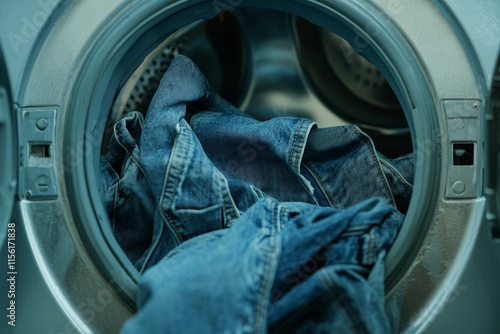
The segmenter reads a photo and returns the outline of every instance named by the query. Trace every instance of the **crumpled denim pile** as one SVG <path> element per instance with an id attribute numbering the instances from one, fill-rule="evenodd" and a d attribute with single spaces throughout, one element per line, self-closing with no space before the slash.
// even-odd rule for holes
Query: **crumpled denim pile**
<path id="1" fill-rule="evenodd" d="M 384 308 L 384 258 L 399 230 L 410 201 L 413 178 L 413 157 L 409 155 L 390 160 L 378 153 L 369 137 L 355 125 L 321 128 L 312 120 L 296 117 L 278 117 L 262 122 L 236 108 L 213 91 L 198 68 L 186 57 L 178 56 L 172 63 L 161 82 L 145 117 L 137 112 L 130 113 L 115 124 L 108 152 L 101 159 L 102 193 L 116 240 L 142 275 L 139 283 L 138 312 L 124 324 L 122 333 L 389 333 L 391 329 Z"/>

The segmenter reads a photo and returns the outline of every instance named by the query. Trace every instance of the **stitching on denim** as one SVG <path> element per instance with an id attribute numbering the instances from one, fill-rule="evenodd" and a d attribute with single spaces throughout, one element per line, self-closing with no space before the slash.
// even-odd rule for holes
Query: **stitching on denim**
<path id="1" fill-rule="evenodd" d="M 288 165 L 296 176 L 301 185 L 306 189 L 307 193 L 313 201 L 317 204 L 317 200 L 314 196 L 314 187 L 300 174 L 301 160 L 302 155 L 305 148 L 304 142 L 307 140 L 307 135 L 312 127 L 315 123 L 307 119 L 301 118 L 298 123 L 294 128 L 295 130 L 290 152 L 287 159 Z"/>
<path id="2" fill-rule="evenodd" d="M 328 271 L 322 271 L 318 273 L 320 280 L 324 286 L 332 295 L 336 297 L 339 302 L 343 307 L 340 308 L 340 312 L 344 313 L 344 319 L 348 320 L 349 323 L 354 331 L 352 333 L 369 333 L 369 331 L 361 317 L 354 317 L 357 313 L 350 302 L 351 300 L 346 292 L 346 289 L 338 281 L 338 275 L 330 270 Z M 326 274 L 329 278 L 327 280 Z"/>
<path id="3" fill-rule="evenodd" d="M 123 203 L 116 209 L 116 213 L 117 215 L 121 213 L 121 212 L 127 208 L 127 204 L 132 201 L 132 200 L 134 196 L 133 194 L 129 195 L 128 195 Z"/>
<path id="4" fill-rule="evenodd" d="M 254 305 L 255 315 L 255 333 L 267 333 L 267 313 L 269 302 L 269 298 L 275 278 L 277 267 L 278 266 L 281 253 L 281 238 L 275 227 L 271 222 L 276 222 L 278 225 L 280 217 L 279 212 L 280 207 L 269 201 L 265 203 L 270 203 L 269 207 L 270 211 L 271 219 L 268 223 L 270 227 L 270 232 L 267 237 L 267 241 L 269 244 L 274 243 L 275 245 L 271 252 L 258 253 L 265 255 L 260 259 L 264 260 L 264 273 L 262 282 L 259 284 L 258 295 L 259 296 L 255 301 Z M 271 241 L 271 238 L 276 239 Z M 258 233 L 261 228 L 256 232 Z"/>
<path id="5" fill-rule="evenodd" d="M 306 189 L 308 194 L 312 199 L 317 206 L 318 202 L 314 194 L 314 190 L 315 190 L 313 186 L 304 176 L 300 174 L 300 170 L 302 162 L 302 158 L 306 147 L 306 142 L 308 138 L 308 135 L 315 123 L 305 119 L 303 119 L 300 125 L 300 141 L 299 145 L 295 147 L 296 149 L 296 157 L 295 161 L 296 165 L 294 169 L 294 173 L 298 176 L 300 182 Z M 303 126 L 302 125 L 303 123 L 307 123 Z"/>
<path id="6" fill-rule="evenodd" d="M 214 165 L 213 167 L 218 177 L 216 178 L 218 187 L 220 201 L 221 205 L 220 206 L 222 211 L 221 214 L 220 228 L 224 228 L 228 219 L 229 218 L 226 217 L 230 215 L 229 209 L 226 209 L 227 205 L 226 204 L 223 187 L 219 173 L 217 173 L 218 171 Z"/>
<path id="7" fill-rule="evenodd" d="M 310 302 L 305 305 L 294 310 L 278 321 L 276 324 L 272 325 L 270 332 L 275 333 L 289 333 L 290 327 L 296 325 L 300 321 L 302 317 L 315 307 L 315 303 L 323 297 L 318 295 L 310 300 Z M 286 330 L 288 332 L 282 332 Z"/>
<path id="8" fill-rule="evenodd" d="M 325 186 L 314 168 L 314 166 L 312 166 L 311 162 L 306 162 L 308 163 L 303 163 L 302 166 L 304 168 L 308 171 L 318 184 L 323 194 L 329 203 L 331 207 L 335 208 L 339 208 L 339 207 L 335 202 L 333 198 Z"/>
<path id="9" fill-rule="evenodd" d="M 134 149 L 131 153 L 129 150 L 122 142 L 119 138 L 116 127 L 114 127 L 114 135 L 116 140 L 120 147 L 124 149 L 127 156 L 124 160 L 128 158 L 132 159 L 132 160 L 138 167 L 141 172 L 146 178 L 147 180 L 146 174 L 142 168 L 141 164 L 140 163 L 136 158 L 133 153 L 137 148 L 137 151 L 141 150 L 140 149 L 137 144 L 134 145 Z"/>
<path id="10" fill-rule="evenodd" d="M 156 250 L 159 243 L 162 237 L 164 229 L 164 225 L 160 224 L 159 228 L 159 232 L 156 236 L 156 240 L 154 235 L 153 234 L 153 239 L 154 239 L 150 247 L 146 252 L 146 255 L 143 263 L 139 271 L 141 275 L 147 267 L 147 265 L 151 259 L 151 258 Z"/>
<path id="11" fill-rule="evenodd" d="M 130 156 L 129 156 L 136 165 L 140 171 L 143 176 L 147 179 L 148 179 L 146 174 L 142 167 L 141 163 L 136 159 L 135 154 L 133 154 L 136 149 L 138 153 L 140 149 L 136 146 L 136 147 Z"/>
<path id="12" fill-rule="evenodd" d="M 364 243 L 363 252 L 363 264 L 366 265 L 372 265 L 374 261 L 376 246 L 378 242 L 377 234 L 372 231 L 374 230 L 370 230 L 366 235 L 366 242 Z"/>
<path id="13" fill-rule="evenodd" d="M 120 182 L 120 177 L 118 173 L 114 170 L 109 163 L 108 161 L 107 163 L 114 174 L 116 181 L 110 185 L 107 189 L 109 190 L 109 189 L 114 187 L 113 203 L 110 214 L 112 215 L 111 222 L 111 227 L 113 232 L 114 232 L 116 216 L 116 211 L 118 199 L 118 190 Z"/>
<path id="14" fill-rule="evenodd" d="M 400 172 L 396 169 L 388 162 L 383 159 L 380 159 L 380 162 L 394 173 L 398 179 L 399 180 L 403 183 L 404 186 L 410 190 L 414 189 L 413 188 L 413 186 L 402 176 Z"/>
<path id="15" fill-rule="evenodd" d="M 293 167 L 295 172 L 298 172 L 300 169 L 300 157 L 301 149 L 305 140 L 305 130 L 303 126 L 305 122 L 304 118 L 299 124 L 299 127 L 297 132 L 298 136 L 297 137 L 298 143 L 294 143 L 293 152 L 294 150 L 294 165 Z"/>
<path id="16" fill-rule="evenodd" d="M 113 212 L 112 221 L 112 230 L 114 233 L 115 228 L 116 218 L 117 211 L 116 213 L 117 206 L 119 189 L 118 185 L 120 184 L 120 179 L 118 179 L 118 180 L 115 184 L 115 189 L 113 201 L 113 205 L 112 214 Z"/>
<path id="17" fill-rule="evenodd" d="M 391 190 L 388 184 L 387 177 L 386 179 L 385 175 L 381 169 L 380 164 L 380 160 L 377 155 L 374 151 L 373 144 L 370 138 L 363 134 L 360 129 L 356 126 L 352 126 L 358 135 L 358 137 L 362 139 L 367 145 L 368 147 L 373 160 L 379 163 L 376 163 L 376 169 L 378 172 L 380 178 L 382 179 L 383 186 L 388 196 L 391 201 L 393 206 L 396 206 L 395 200 Z"/>
<path id="18" fill-rule="evenodd" d="M 233 216 L 232 209 L 230 206 L 228 208 L 228 203 L 226 203 L 226 196 L 224 184 L 221 173 L 219 171 L 215 166 L 211 166 L 214 170 L 218 177 L 216 179 L 218 183 L 218 187 L 221 206 L 222 211 L 221 214 L 222 220 L 220 223 L 220 227 L 222 228 L 226 227 L 227 223 L 226 222 L 231 220 Z"/>
<path id="19" fill-rule="evenodd" d="M 223 201 L 222 201 L 224 209 L 223 213 L 225 220 L 224 227 L 226 227 L 230 221 L 239 217 L 239 213 L 236 205 L 229 190 L 229 186 L 227 180 L 221 172 L 217 170 L 219 175 L 221 191 L 223 197 Z"/>
<path id="20" fill-rule="evenodd" d="M 393 159 L 389 159 L 392 161 L 397 161 L 401 160 L 414 159 L 414 157 L 412 153 L 410 153 Z"/>
<path id="21" fill-rule="evenodd" d="M 181 131 L 176 136 L 173 143 L 168 164 L 165 172 L 163 185 L 161 189 L 161 194 L 159 199 L 158 208 L 162 217 L 163 217 L 165 222 L 168 227 L 176 237 L 180 244 L 183 240 L 182 236 L 174 225 L 172 217 L 163 209 L 163 205 L 166 195 L 169 195 L 171 204 L 181 181 L 182 175 L 171 175 L 171 170 L 173 163 L 178 164 L 177 168 L 180 170 L 185 170 L 187 161 L 189 161 L 186 158 L 188 151 L 179 149 L 178 140 L 185 139 L 187 143 L 186 147 L 190 148 L 191 137 L 184 131 L 185 127 L 181 126 Z M 173 193 L 166 194 L 167 190 L 171 190 L 175 192 Z"/>
<path id="22" fill-rule="evenodd" d="M 296 143 L 298 139 L 300 131 L 301 124 L 305 121 L 304 119 L 300 119 L 300 121 L 295 132 L 294 131 L 294 136 L 292 141 L 292 145 L 291 149 L 292 149 L 288 157 L 288 165 L 292 167 L 292 170 L 296 171 L 296 167 L 293 162 L 294 162 L 293 159 L 295 154 Z"/>

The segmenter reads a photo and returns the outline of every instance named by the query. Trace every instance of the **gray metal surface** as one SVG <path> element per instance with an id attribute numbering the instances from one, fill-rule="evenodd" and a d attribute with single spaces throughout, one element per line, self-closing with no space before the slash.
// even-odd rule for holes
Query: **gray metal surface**
<path id="1" fill-rule="evenodd" d="M 37 48 L 41 30 L 47 22 L 55 9 L 62 5 L 68 0 L 20 0 L 13 3 L 8 0 L 0 0 L 0 40 L 0 44 L 2 44 L 5 58 L 8 65 L 8 70 L 12 86 L 16 92 L 19 90 L 19 86 L 23 84 L 21 76 L 28 66 L 33 50 Z"/>
<path id="2" fill-rule="evenodd" d="M 457 31 L 464 34 L 468 37 L 462 40 L 470 55 L 475 55 L 478 59 L 478 66 L 476 71 L 476 75 L 484 77 L 487 88 L 491 85 L 497 62 L 498 55 L 500 52 L 500 2 L 496 0 L 478 0 L 474 1 L 462 0 L 452 0 L 440 1 L 434 0 L 437 6 L 442 8 L 447 11 L 447 15 Z"/>
<path id="3" fill-rule="evenodd" d="M 15 148 L 17 143 L 13 111 L 10 82 L 3 56 L 3 53 L 0 45 L 0 172 L 0 246 L 2 249 L 7 247 L 6 241 L 11 212 L 14 201 L 16 183 L 17 181 L 17 161 L 15 153 Z"/>

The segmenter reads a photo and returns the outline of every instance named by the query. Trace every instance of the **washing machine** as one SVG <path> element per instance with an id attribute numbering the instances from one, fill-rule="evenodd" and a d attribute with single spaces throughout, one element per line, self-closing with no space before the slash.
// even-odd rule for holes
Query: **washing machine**
<path id="1" fill-rule="evenodd" d="M 145 109 L 163 71 L 176 54 L 187 54 L 199 65 L 215 88 L 232 103 L 262 119 L 279 115 L 297 115 L 315 119 L 322 126 L 357 124 L 372 137 L 378 149 L 389 157 L 412 152 L 415 157 L 414 191 L 405 221 L 386 259 L 386 307 L 395 332 L 407 333 L 500 333 L 500 260 L 498 202 L 498 173 L 500 93 L 500 2 L 493 0 L 271 0 L 94 0 L 78 1 L 56 0 L 0 1 L 0 183 L 1 333 L 116 333 L 136 309 L 137 282 L 140 275 L 115 241 L 101 196 L 99 163 L 112 122 L 133 109 Z"/>

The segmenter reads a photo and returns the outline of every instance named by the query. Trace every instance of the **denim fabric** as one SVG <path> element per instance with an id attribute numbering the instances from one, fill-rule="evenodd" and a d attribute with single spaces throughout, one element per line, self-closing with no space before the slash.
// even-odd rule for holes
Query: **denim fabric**
<path id="1" fill-rule="evenodd" d="M 122 333 L 257 333 L 276 332 L 331 333 L 337 331 L 344 333 L 386 333 L 390 331 L 383 304 L 384 289 L 383 256 L 390 246 L 404 217 L 383 199 L 370 199 L 343 210 L 302 203 L 282 203 L 266 197 L 253 205 L 238 218 L 230 228 L 211 232 L 187 241 L 168 254 L 160 263 L 144 273 L 139 284 L 139 311 L 123 326 Z"/>
<path id="2" fill-rule="evenodd" d="M 384 311 L 384 270 L 383 258 L 397 235 L 403 216 L 383 199 L 370 199 L 344 210 L 316 210 L 303 216 L 298 224 L 288 224 L 283 228 L 281 260 L 271 294 L 271 301 L 268 318 L 270 328 L 274 331 L 285 333 L 296 332 L 306 333 L 313 332 L 341 332 L 366 333 L 370 332 L 389 333 L 390 329 Z M 340 235 L 324 230 L 318 225 L 319 221 L 329 224 L 336 224 L 335 228 L 343 229 Z M 314 238 L 309 237 L 309 231 L 316 229 Z M 345 226 L 339 227 L 341 219 Z"/>
<path id="3" fill-rule="evenodd" d="M 115 125 L 108 152 L 101 160 L 103 197 L 117 241 L 140 272 L 146 271 L 139 284 L 139 311 L 125 326 L 122 332 L 263 333 L 323 332 L 386 333 L 391 331 L 384 311 L 384 256 L 397 234 L 410 200 L 413 180 L 413 159 L 411 155 L 391 160 L 377 153 L 370 138 L 354 125 L 319 129 L 313 121 L 295 117 L 280 117 L 263 122 L 256 120 L 240 111 L 211 90 L 204 76 L 189 59 L 181 56 L 174 60 L 161 82 L 145 118 L 140 113 L 131 113 Z"/>
<path id="4" fill-rule="evenodd" d="M 382 169 L 384 172 L 391 189 L 397 207 L 402 213 L 406 214 L 410 202 L 413 189 L 414 167 L 414 158 L 413 154 L 406 155 L 395 159 L 386 159 L 383 155 L 379 154 L 380 161 Z"/>
<path id="5" fill-rule="evenodd" d="M 230 189 L 240 210 L 244 210 L 255 202 L 251 189 L 257 189 L 265 194 L 281 201 L 298 201 L 339 208 L 346 208 L 363 200 L 374 197 L 384 198 L 398 207 L 402 213 L 406 213 L 412 191 L 412 185 L 407 179 L 413 176 L 413 159 L 411 155 L 395 160 L 390 160 L 377 153 L 371 139 L 355 125 L 318 129 L 313 121 L 295 117 L 279 117 L 263 122 L 254 119 L 238 110 L 210 111 L 218 109 L 209 98 L 205 100 L 197 106 L 201 111 L 191 117 L 190 124 L 208 157 L 221 172 L 227 177 Z M 397 168 L 403 168 L 404 174 L 399 172 Z"/>
<path id="6" fill-rule="evenodd" d="M 157 204 L 154 210 L 154 227 L 152 244 L 146 253 L 137 261 L 136 266 L 142 270 L 158 261 L 179 244 L 198 235 L 226 227 L 239 216 L 239 212 L 232 198 L 226 179 L 207 157 L 185 118 L 189 102 L 207 98 L 208 85 L 204 77 L 190 60 L 184 57 L 178 57 L 172 63 L 167 73 L 162 80 L 149 108 L 143 127 L 140 142 L 140 158 L 144 171 L 148 176 L 149 186 Z"/>
<path id="7" fill-rule="evenodd" d="M 143 117 L 140 113 L 134 112 L 122 119 L 114 125 L 113 132 L 109 145 L 109 150 L 101 160 L 101 178 L 104 200 L 109 217 L 116 240 L 132 262 L 136 262 L 148 248 L 151 241 L 153 225 L 154 199 L 150 190 L 147 177 L 141 166 L 138 145 L 140 139 Z"/>
<path id="8" fill-rule="evenodd" d="M 201 234 L 228 227 L 245 211 L 261 198 L 268 197 L 281 201 L 296 201 L 343 209 L 370 198 L 379 197 L 396 206 L 402 213 L 406 212 L 411 194 L 411 183 L 406 180 L 412 176 L 412 157 L 399 159 L 394 162 L 378 155 L 369 137 L 356 126 L 347 126 L 318 129 L 313 121 L 295 117 L 280 117 L 263 122 L 258 121 L 240 111 L 211 90 L 204 76 L 188 58 L 179 55 L 173 62 L 162 80 L 144 121 L 136 114 L 118 122 L 111 146 L 110 151 L 119 153 L 119 159 L 109 155 L 103 158 L 104 197 L 118 241 L 140 271 L 152 266 L 178 245 Z M 128 193 L 119 192 L 120 187 L 133 189 Z M 120 168 L 122 162 L 125 173 L 112 173 Z M 119 145 L 121 137 L 131 139 Z M 133 169 L 129 176 L 127 165 L 132 165 Z M 125 145 L 132 154 L 122 152 Z M 404 172 L 399 172 L 397 166 L 404 167 Z M 128 208 L 124 205 L 127 201 L 132 204 Z"/>
<path id="9" fill-rule="evenodd" d="M 298 201 L 317 204 L 311 185 L 300 173 L 301 160 L 304 153 L 308 135 L 315 123 L 309 120 L 295 117 L 284 117 L 276 118 L 263 122 L 256 120 L 240 112 L 235 113 L 203 111 L 192 117 L 190 123 L 205 152 L 215 165 L 226 177 L 239 209 L 243 211 L 255 202 L 255 196 L 252 196 L 252 189 L 257 189 L 266 195 L 282 201 Z M 213 110 L 211 105 L 204 104 L 206 110 Z"/>

